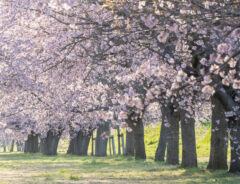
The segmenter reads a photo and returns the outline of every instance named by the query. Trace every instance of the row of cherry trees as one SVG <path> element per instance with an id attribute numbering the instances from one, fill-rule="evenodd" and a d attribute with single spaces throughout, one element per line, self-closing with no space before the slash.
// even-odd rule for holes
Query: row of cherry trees
<path id="1" fill-rule="evenodd" d="M 14 130 L 20 139 L 29 136 L 40 135 L 42 142 L 40 146 L 47 153 L 48 137 L 55 136 L 57 143 L 61 135 L 65 136 L 69 133 L 73 141 L 72 145 L 82 145 L 75 139 L 81 135 L 89 135 L 93 129 L 103 125 L 110 120 L 112 125 L 127 128 L 127 145 L 130 154 L 134 152 L 136 157 L 146 158 L 144 143 L 144 124 L 152 121 L 145 121 L 147 114 L 157 118 L 162 117 L 162 126 L 158 149 L 156 153 L 156 160 L 163 160 L 167 146 L 167 162 L 171 164 L 179 164 L 179 122 L 181 122 L 181 129 L 183 143 L 182 166 L 187 167 L 197 167 L 197 160 L 194 127 L 196 119 L 207 118 L 212 115 L 212 127 L 211 152 L 208 168 L 212 169 L 227 168 L 226 162 L 228 131 L 231 143 L 231 172 L 240 171 L 240 74 L 239 49 L 240 39 L 239 0 L 204 1 L 200 0 L 165 1 L 159 0 L 139 1 L 127 0 L 101 1 L 79 0 L 40 0 L 36 1 L 28 0 L 5 0 L 0 2 L 0 46 L 1 118 L 2 126 Z M 128 145 L 134 145 L 134 150 Z M 213 113 L 208 113 L 211 108 Z M 161 106 L 152 105 L 156 103 Z"/>

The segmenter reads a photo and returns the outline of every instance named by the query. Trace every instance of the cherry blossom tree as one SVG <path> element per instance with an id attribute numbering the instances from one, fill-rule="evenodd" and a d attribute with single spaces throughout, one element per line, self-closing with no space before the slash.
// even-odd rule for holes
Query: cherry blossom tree
<path id="1" fill-rule="evenodd" d="M 202 118 L 208 117 L 209 113 L 202 113 L 202 109 L 205 104 L 210 104 L 210 98 L 213 103 L 213 123 L 221 124 L 228 123 L 231 143 L 231 161 L 230 172 L 240 171 L 239 150 L 239 117 L 240 81 L 239 70 L 239 0 L 203 1 L 198 0 L 178 1 L 163 1 L 159 0 L 143 1 L 104 1 L 48 0 L 30 1 L 0 1 L 1 12 L 0 49 L 2 95 L 2 117 L 4 122 L 19 122 L 24 129 L 26 122 L 31 121 L 37 124 L 27 130 L 28 134 L 33 130 L 46 138 L 50 130 L 67 129 L 79 130 L 97 127 L 101 119 L 111 120 L 113 124 L 126 126 L 134 132 L 135 152 L 137 157 L 145 158 L 143 117 L 148 106 L 157 101 L 161 106 L 164 125 L 168 126 L 168 151 L 167 162 L 172 163 L 178 163 L 178 125 L 181 120 L 183 147 L 183 166 L 196 166 L 196 152 L 194 126 L 195 114 Z M 221 105 L 225 116 L 215 118 L 214 113 L 216 99 Z M 213 131 L 217 131 L 217 127 L 213 126 Z"/>
<path id="2" fill-rule="evenodd" d="M 237 132 L 238 121 L 239 117 L 239 105 L 238 100 L 239 88 L 238 84 L 239 76 L 238 66 L 239 52 L 238 48 L 239 40 L 239 24 L 237 11 L 239 10 L 239 1 L 218 2 L 200 1 L 174 2 L 172 1 L 142 1 L 138 2 L 124 1 L 116 12 L 116 26 L 123 24 L 126 28 L 123 34 L 136 34 L 136 38 L 130 41 L 137 43 L 150 51 L 159 55 L 159 60 L 166 62 L 176 70 L 178 74 L 176 78 L 171 81 L 171 87 L 167 94 L 171 102 L 177 103 L 180 108 L 186 110 L 188 116 L 194 113 L 193 109 L 200 109 L 200 104 L 203 100 L 208 102 L 210 96 L 213 95 L 221 100 L 221 103 L 225 106 L 226 118 L 231 119 L 229 123 L 231 131 Z M 237 135 L 231 136 L 232 146 L 232 160 L 230 170 L 232 172 L 238 171 L 237 146 Z M 112 5 L 114 8 L 119 7 L 119 2 Z"/>

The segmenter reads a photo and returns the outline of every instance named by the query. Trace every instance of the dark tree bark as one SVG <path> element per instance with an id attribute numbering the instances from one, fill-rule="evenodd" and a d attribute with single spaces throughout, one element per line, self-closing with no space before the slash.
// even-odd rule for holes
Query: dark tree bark
<path id="1" fill-rule="evenodd" d="M 91 132 L 87 132 L 80 130 L 77 135 L 74 139 L 76 139 L 73 142 L 73 153 L 71 154 L 80 155 L 87 155 L 88 151 L 88 148 L 90 140 L 92 134 Z"/>
<path id="2" fill-rule="evenodd" d="M 144 140 L 144 126 L 142 120 L 143 119 L 139 119 L 136 123 L 136 121 L 132 121 L 130 117 L 128 121 L 128 126 L 132 129 L 134 142 L 134 155 L 136 159 L 146 159 L 145 145 Z"/>
<path id="3" fill-rule="evenodd" d="M 229 172 L 239 172 L 240 170 L 240 148 L 239 150 L 240 144 L 240 117 L 240 112 L 238 108 L 240 107 L 239 102 L 238 103 L 233 99 L 237 97 L 239 98 L 240 97 L 237 91 L 232 89 L 228 89 L 224 88 L 226 90 L 222 90 L 222 85 L 219 85 L 217 90 L 216 88 L 215 93 L 216 98 L 218 98 L 223 105 L 225 110 L 225 112 L 234 112 L 227 115 L 227 118 L 231 121 L 228 121 L 228 125 L 230 129 L 230 133 L 231 151 L 231 159 Z"/>
<path id="4" fill-rule="evenodd" d="M 44 154 L 45 155 L 56 155 L 57 153 L 57 149 L 60 137 L 62 132 L 57 131 L 53 130 L 49 130 L 47 133 L 47 137 L 41 139 L 40 146 L 40 152 Z"/>
<path id="5" fill-rule="evenodd" d="M 181 125 L 182 143 L 182 162 L 181 166 L 184 167 L 197 167 L 197 157 L 196 149 L 195 130 L 195 122 L 194 118 L 189 118 L 186 116 L 186 112 L 182 110 L 180 114 Z"/>
<path id="6" fill-rule="evenodd" d="M 118 155 L 121 155 L 121 138 L 120 129 L 118 125 L 116 129 L 117 129 L 118 146 Z M 124 147 L 123 149 L 123 155 L 124 153 Z M 123 145 L 125 144 L 123 143 L 122 143 Z"/>
<path id="7" fill-rule="evenodd" d="M 155 161 L 164 161 L 165 157 L 166 148 L 167 144 L 167 140 L 168 128 L 165 124 L 166 120 L 166 116 L 163 108 L 162 111 L 162 121 L 160 133 L 159 143 L 155 154 Z"/>
<path id="8" fill-rule="evenodd" d="M 14 148 L 15 140 L 13 140 L 12 139 L 11 144 L 10 152 L 13 152 L 14 150 Z"/>
<path id="9" fill-rule="evenodd" d="M 16 142 L 17 148 L 18 153 L 19 152 L 23 150 L 22 149 L 23 144 L 19 141 Z"/>
<path id="10" fill-rule="evenodd" d="M 240 172 L 240 147 L 239 149 L 240 141 L 240 121 L 239 119 L 237 120 L 231 120 L 229 123 L 230 129 L 230 133 L 231 139 L 230 137 L 231 149 L 231 159 L 229 172 L 233 173 Z"/>
<path id="11" fill-rule="evenodd" d="M 70 138 L 69 144 L 67 152 L 67 154 L 73 154 L 74 150 L 74 146 L 76 139 L 76 137 L 72 138 Z"/>
<path id="12" fill-rule="evenodd" d="M 228 141 L 227 124 L 224 113 L 225 111 L 223 106 L 219 100 L 219 99 L 214 96 L 211 98 L 212 104 L 212 122 L 211 141 L 211 148 L 209 162 L 207 168 L 208 169 L 214 169 L 212 170 L 221 169 L 226 169 L 228 168 L 227 163 L 227 155 Z"/>
<path id="13" fill-rule="evenodd" d="M 133 132 L 126 131 L 126 151 L 125 155 L 135 156 L 134 155 L 134 136 Z"/>
<path id="14" fill-rule="evenodd" d="M 70 126 L 70 130 L 69 133 L 70 137 L 69 144 L 67 152 L 67 154 L 73 154 L 74 150 L 74 143 L 76 139 L 76 135 L 77 137 L 75 130 L 74 132 L 74 128 Z"/>
<path id="15" fill-rule="evenodd" d="M 238 108 L 240 107 L 239 103 L 234 100 L 234 98 L 238 97 L 239 98 L 240 97 L 236 91 L 232 89 L 228 89 L 222 90 L 221 91 L 222 87 L 220 84 L 219 86 L 215 93 L 216 98 L 218 98 L 224 106 L 225 112 L 232 112 L 227 115 L 228 120 L 229 118 L 228 125 L 230 129 L 230 133 L 231 151 L 231 159 L 229 172 L 240 172 L 240 148 L 239 150 L 240 144 L 240 112 Z"/>
<path id="16" fill-rule="evenodd" d="M 179 116 L 179 112 L 174 112 L 174 109 L 169 104 L 168 107 L 164 107 L 164 112 L 165 110 L 167 118 L 169 125 L 170 123 L 169 130 L 167 136 L 167 163 L 175 165 L 175 164 L 179 164 L 179 122 L 180 118 Z"/>
<path id="17" fill-rule="evenodd" d="M 144 138 L 144 126 L 142 120 L 140 119 L 136 124 L 133 129 L 134 139 L 135 156 L 135 158 L 146 159 L 145 147 Z"/>
<path id="18" fill-rule="evenodd" d="M 38 145 L 39 144 L 38 141 L 38 135 L 37 135 L 33 132 L 32 131 L 30 135 L 28 135 L 28 139 L 25 141 L 24 152 L 25 153 L 35 153 L 39 152 Z"/>
<path id="19" fill-rule="evenodd" d="M 107 156 L 107 145 L 108 139 L 104 137 L 104 133 L 105 135 L 107 134 L 109 135 L 110 130 L 109 126 L 109 122 L 105 122 L 105 123 L 99 126 L 97 130 L 97 135 L 95 141 L 95 156 Z"/>
<path id="20" fill-rule="evenodd" d="M 5 153 L 6 151 L 6 141 L 4 139 L 3 149 Z"/>

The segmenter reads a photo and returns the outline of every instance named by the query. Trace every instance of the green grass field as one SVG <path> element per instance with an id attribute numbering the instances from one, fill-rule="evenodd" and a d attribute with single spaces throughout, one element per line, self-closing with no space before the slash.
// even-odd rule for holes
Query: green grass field
<path id="1" fill-rule="evenodd" d="M 40 154 L 6 153 L 0 153 L 0 184 L 54 184 L 63 184 L 67 183 L 72 184 L 95 184 L 100 183 L 113 184 L 124 184 L 141 183 L 145 184 L 154 183 L 169 183 L 207 183 L 240 184 L 240 175 L 230 174 L 223 170 L 217 171 L 210 171 L 205 169 L 208 161 L 210 143 L 209 145 L 210 137 L 209 124 L 196 129 L 197 139 L 197 147 L 199 168 L 191 169 L 184 169 L 177 166 L 168 165 L 165 163 L 157 163 L 153 160 L 159 137 L 159 125 L 156 125 L 146 128 L 145 133 L 145 139 L 147 154 L 147 161 L 136 160 L 131 157 L 115 156 L 117 157 L 110 156 L 103 158 L 98 158 L 89 156 L 83 157 L 67 155 L 65 153 L 67 145 L 67 141 L 61 141 L 59 148 L 59 152 L 58 156 L 44 156 Z"/>

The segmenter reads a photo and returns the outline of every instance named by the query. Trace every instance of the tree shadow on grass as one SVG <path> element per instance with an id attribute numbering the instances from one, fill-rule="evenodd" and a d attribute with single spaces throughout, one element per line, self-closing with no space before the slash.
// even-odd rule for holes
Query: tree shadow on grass
<path id="1" fill-rule="evenodd" d="M 226 170 L 209 170 L 201 168 L 188 168 L 190 169 L 185 169 L 185 170 L 181 175 L 180 177 L 184 178 L 188 178 L 189 180 L 193 180 L 196 178 L 198 178 L 201 183 L 219 183 L 226 184 L 224 183 L 239 184 L 240 182 L 240 175 L 238 175 L 230 173 Z M 194 183 L 192 182 L 185 182 L 188 183 Z M 239 177 L 239 181 L 238 179 Z"/>

